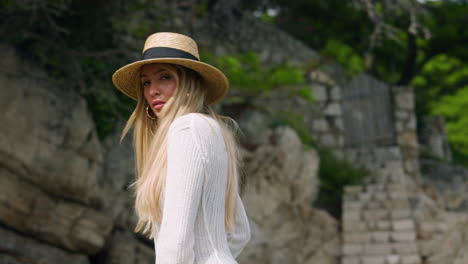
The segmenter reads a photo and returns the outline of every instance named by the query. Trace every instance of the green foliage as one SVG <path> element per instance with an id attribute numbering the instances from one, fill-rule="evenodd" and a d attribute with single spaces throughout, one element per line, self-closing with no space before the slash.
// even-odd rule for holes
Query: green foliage
<path id="1" fill-rule="evenodd" d="M 419 119 L 428 114 L 444 116 L 446 120 L 448 137 L 454 152 L 454 156 L 456 161 L 463 164 L 468 165 L 468 117 L 466 110 L 468 106 L 468 64 L 464 63 L 460 60 L 449 56 L 445 53 L 434 57 L 426 63 L 420 74 L 411 81 L 416 90 L 416 108 Z"/>
<path id="2" fill-rule="evenodd" d="M 442 54 L 435 56 L 425 64 L 420 73 L 413 79 L 411 84 L 415 87 L 417 94 L 416 100 L 418 108 L 420 114 L 426 113 L 430 113 L 433 106 L 439 102 L 441 96 L 453 94 L 457 90 L 458 90 L 463 83 L 468 83 L 468 67 L 465 65 L 458 59 L 449 56 L 445 54 Z"/>
<path id="3" fill-rule="evenodd" d="M 456 94 L 443 96 L 437 104 L 433 103 L 432 112 L 435 115 L 440 115 L 445 117 L 447 122 L 447 131 L 449 140 L 453 149 L 457 153 L 457 157 L 464 157 L 466 158 L 459 161 L 464 161 L 464 165 L 468 165 L 468 116 L 467 112 L 468 106 L 468 84 L 466 86 L 454 93 Z"/>
<path id="4" fill-rule="evenodd" d="M 297 133 L 303 144 L 307 146 L 312 146 L 312 139 L 308 130 L 305 126 L 304 120 L 304 116 L 300 114 L 291 111 L 281 110 L 273 113 L 272 120 L 270 126 L 273 128 L 280 126 L 288 126 L 294 129 Z"/>
<path id="5" fill-rule="evenodd" d="M 333 215 L 339 218 L 341 214 L 342 202 L 344 191 L 344 187 L 348 185 L 354 185 L 361 184 L 364 178 L 370 175 L 370 172 L 366 169 L 362 167 L 356 167 L 348 161 L 337 158 L 330 150 L 319 147 L 317 149 L 319 154 L 320 160 L 319 174 L 320 184 L 319 196 L 317 201 L 317 205 L 325 208 Z"/>
<path id="6" fill-rule="evenodd" d="M 333 39 L 329 39 L 325 47 L 321 52 L 322 55 L 329 57 L 343 65 L 346 70 L 347 77 L 350 78 L 366 70 L 365 63 L 364 59 L 351 47 L 338 40 Z"/>
<path id="7" fill-rule="evenodd" d="M 290 95 L 295 96 L 297 96 L 304 99 L 305 100 L 310 103 L 315 103 L 315 98 L 312 92 L 312 91 L 311 87 L 305 86 L 304 87 L 296 89 L 292 89 Z"/>
<path id="8" fill-rule="evenodd" d="M 230 81 L 231 87 L 231 94 L 223 103 L 224 106 L 229 105 L 241 105 L 244 110 L 250 107 L 269 112 L 272 116 L 272 121 L 271 126 L 274 127 L 281 125 L 285 125 L 294 128 L 304 144 L 309 145 L 312 143 L 309 133 L 304 124 L 304 118 L 301 114 L 290 111 L 281 110 L 277 111 L 272 109 L 268 110 L 256 101 L 257 98 L 273 93 L 277 87 L 287 87 L 286 94 L 288 96 L 301 98 L 310 103 L 314 103 L 314 98 L 311 87 L 304 86 L 306 81 L 303 72 L 299 68 L 286 64 L 281 64 L 268 67 L 260 61 L 258 54 L 251 52 L 242 54 L 218 57 L 216 57 L 205 51 L 202 55 L 203 60 L 221 69 L 227 76 Z"/>
<path id="9" fill-rule="evenodd" d="M 303 72 L 298 68 L 285 63 L 269 67 L 268 67 L 261 63 L 258 54 L 251 52 L 241 54 L 216 57 L 208 52 L 202 52 L 202 60 L 207 62 L 221 69 L 227 76 L 231 84 L 235 90 L 242 93 L 245 97 L 245 98 L 257 96 L 263 93 L 271 92 L 275 88 L 281 86 L 287 86 L 300 85 L 305 83 L 305 78 Z M 312 95 L 308 95 L 303 91 L 299 93 L 309 99 Z"/>
<path id="10" fill-rule="evenodd" d="M 208 0 L 201 0 L 197 6 L 196 7 L 196 12 L 197 16 L 202 17 L 206 17 L 208 14 L 209 9 Z"/>

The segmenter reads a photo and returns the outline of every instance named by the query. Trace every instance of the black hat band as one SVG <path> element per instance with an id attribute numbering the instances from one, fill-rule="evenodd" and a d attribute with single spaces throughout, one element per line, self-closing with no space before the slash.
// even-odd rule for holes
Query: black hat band
<path id="1" fill-rule="evenodd" d="M 164 47 L 152 47 L 154 48 L 147 49 L 142 55 L 142 60 L 150 59 L 165 58 L 176 58 L 189 59 L 197 61 L 199 61 L 199 59 L 193 55 L 189 53 L 182 50 L 172 48 Z"/>

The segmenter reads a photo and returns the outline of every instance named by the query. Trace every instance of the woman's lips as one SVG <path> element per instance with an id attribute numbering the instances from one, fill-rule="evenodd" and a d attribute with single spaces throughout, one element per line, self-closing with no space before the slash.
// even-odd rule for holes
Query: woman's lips
<path id="1" fill-rule="evenodd" d="M 157 110 L 161 110 L 163 108 L 164 104 L 165 103 L 160 103 L 162 104 L 158 104 L 153 107 Z"/>
<path id="2" fill-rule="evenodd" d="M 162 109 L 165 103 L 164 101 L 160 100 L 156 100 L 152 102 L 154 103 L 152 104 L 154 109 L 158 110 Z"/>

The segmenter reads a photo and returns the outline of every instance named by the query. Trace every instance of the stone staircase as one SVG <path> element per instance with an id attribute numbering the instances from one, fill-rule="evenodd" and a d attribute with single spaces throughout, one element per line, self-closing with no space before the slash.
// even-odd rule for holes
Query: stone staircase
<path id="1" fill-rule="evenodd" d="M 418 264 L 422 263 L 416 236 L 416 226 L 411 214 L 409 197 L 408 178 L 405 176 L 400 162 L 395 161 L 386 163 L 376 176 L 361 186 L 348 186 L 345 190 L 342 221 L 343 227 L 342 264 Z"/>
<path id="2" fill-rule="evenodd" d="M 413 179 L 405 175 L 401 161 L 397 159 L 384 162 L 379 170 L 362 185 L 346 187 L 343 204 L 342 227 L 342 251 L 341 264 L 468 264 L 468 215 L 459 213 L 444 211 L 420 189 Z"/>

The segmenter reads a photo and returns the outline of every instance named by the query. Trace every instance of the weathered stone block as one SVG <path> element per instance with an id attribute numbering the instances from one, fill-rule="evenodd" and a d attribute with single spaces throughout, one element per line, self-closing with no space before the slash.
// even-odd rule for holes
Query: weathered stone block
<path id="1" fill-rule="evenodd" d="M 366 256 L 362 257 L 362 264 L 385 264 L 385 257 L 383 256 Z"/>
<path id="2" fill-rule="evenodd" d="M 334 120 L 334 124 L 337 129 L 341 131 L 344 131 L 344 126 L 343 119 L 341 118 L 335 118 Z"/>
<path id="3" fill-rule="evenodd" d="M 363 251 L 363 245 L 354 243 L 345 243 L 342 248 L 342 254 L 345 256 L 356 256 L 362 253 Z"/>
<path id="4" fill-rule="evenodd" d="M 403 219 L 399 220 L 395 220 L 392 222 L 392 226 L 393 230 L 398 231 L 410 230 L 414 230 L 415 229 L 415 225 L 413 220 L 411 219 Z"/>
<path id="5" fill-rule="evenodd" d="M 374 256 L 384 256 L 392 253 L 392 247 L 390 243 L 374 243 L 370 244 L 365 244 L 364 247 L 363 254 L 365 255 Z"/>
<path id="6" fill-rule="evenodd" d="M 333 148 L 333 147 L 337 147 L 339 144 L 339 143 L 336 138 L 333 134 L 324 134 L 320 136 L 317 141 L 321 143 L 322 145 Z"/>
<path id="7" fill-rule="evenodd" d="M 409 120 L 407 121 L 405 129 L 410 130 L 414 130 L 412 131 L 416 130 L 417 126 L 417 124 L 416 117 L 414 113 L 411 113 L 409 117 Z"/>
<path id="8" fill-rule="evenodd" d="M 368 184 L 366 187 L 366 189 L 367 191 L 375 194 L 376 193 L 384 190 L 384 185 L 380 184 Z"/>
<path id="9" fill-rule="evenodd" d="M 389 196 L 390 199 L 395 199 L 395 200 L 399 199 L 403 199 L 407 197 L 408 195 L 409 194 L 405 191 L 393 191 L 395 192 L 390 192 L 388 196 Z"/>
<path id="10" fill-rule="evenodd" d="M 392 241 L 399 242 L 411 242 L 416 241 L 416 235 L 414 231 L 415 230 L 408 230 L 406 231 L 399 231 L 391 232 L 391 237 Z"/>
<path id="11" fill-rule="evenodd" d="M 439 246 L 443 243 L 442 239 L 433 239 L 435 238 L 428 240 L 423 240 L 418 242 L 418 246 L 420 254 L 423 256 L 427 257 L 435 255 L 435 254 L 438 250 Z"/>
<path id="12" fill-rule="evenodd" d="M 388 196 L 386 192 L 382 192 L 382 191 L 380 192 L 376 192 L 374 195 L 375 199 L 380 201 L 388 199 Z"/>
<path id="13" fill-rule="evenodd" d="M 344 188 L 344 192 L 347 194 L 357 194 L 361 192 L 362 190 L 362 186 L 356 185 L 352 185 L 348 186 L 345 186 Z"/>
<path id="14" fill-rule="evenodd" d="M 365 207 L 367 209 L 372 210 L 381 209 L 383 207 L 383 203 L 379 201 L 369 201 Z"/>
<path id="15" fill-rule="evenodd" d="M 387 220 L 379 220 L 381 221 L 377 221 L 377 228 L 378 230 L 382 230 L 386 231 L 391 229 L 391 222 Z"/>
<path id="16" fill-rule="evenodd" d="M 416 159 L 409 159 L 405 161 L 404 166 L 406 172 L 410 172 L 411 173 L 419 171 L 419 161 Z"/>
<path id="17" fill-rule="evenodd" d="M 400 120 L 396 120 L 395 125 L 395 129 L 397 133 L 400 133 L 404 131 L 405 129 L 404 121 Z"/>
<path id="18" fill-rule="evenodd" d="M 411 215 L 411 211 L 408 209 L 394 209 L 396 210 L 392 210 L 390 214 L 392 219 L 402 219 L 409 218 Z"/>
<path id="19" fill-rule="evenodd" d="M 402 260 L 401 263 L 404 264 L 421 264 L 422 262 L 422 260 L 420 256 L 415 254 L 413 255 L 403 255 L 401 259 Z"/>
<path id="20" fill-rule="evenodd" d="M 359 194 L 359 199 L 364 202 L 366 202 L 370 200 L 371 200 L 372 196 L 372 193 L 367 192 L 363 192 Z"/>
<path id="21" fill-rule="evenodd" d="M 399 264 L 400 262 L 400 256 L 398 255 L 389 255 L 387 256 L 386 257 L 386 262 L 384 263 L 389 264 Z"/>
<path id="22" fill-rule="evenodd" d="M 331 99 L 335 101 L 341 100 L 342 98 L 342 94 L 341 87 L 337 86 L 335 86 L 331 88 Z"/>
<path id="23" fill-rule="evenodd" d="M 397 108 L 401 109 L 410 110 L 412 111 L 414 108 L 414 95 L 412 91 L 397 91 L 395 101 Z"/>
<path id="24" fill-rule="evenodd" d="M 363 212 L 363 219 L 367 221 L 373 221 L 384 220 L 389 218 L 389 213 L 387 210 L 383 209 L 376 209 L 374 210 L 367 210 Z"/>
<path id="25" fill-rule="evenodd" d="M 413 130 L 409 131 L 406 131 L 399 134 L 397 140 L 399 145 L 402 145 L 414 147 L 416 148 L 418 145 L 417 139 L 417 135 L 415 131 Z"/>
<path id="26" fill-rule="evenodd" d="M 437 222 L 422 222 L 417 225 L 417 229 L 418 235 L 423 240 L 431 238 L 437 231 Z"/>
<path id="27" fill-rule="evenodd" d="M 324 113 L 325 115 L 330 116 L 341 116 L 342 114 L 342 109 L 340 104 L 336 103 L 331 103 L 325 108 Z"/>
<path id="28" fill-rule="evenodd" d="M 343 230 L 346 232 L 359 232 L 366 231 L 367 229 L 366 223 L 362 221 L 346 221 L 344 222 L 343 223 Z"/>
<path id="29" fill-rule="evenodd" d="M 397 120 L 403 120 L 403 121 L 408 119 L 410 113 L 407 111 L 400 109 L 395 111 L 395 116 Z"/>
<path id="30" fill-rule="evenodd" d="M 347 233 L 345 232 L 343 235 L 343 241 L 346 243 L 356 243 L 363 244 L 371 241 L 371 238 L 370 233 L 366 232 Z"/>
<path id="31" fill-rule="evenodd" d="M 341 263 L 342 264 L 361 264 L 360 259 L 360 257 L 354 257 L 346 256 L 342 258 Z"/>
<path id="32" fill-rule="evenodd" d="M 393 250 L 393 252 L 400 255 L 417 254 L 419 253 L 417 243 L 413 242 L 401 242 L 399 243 L 394 243 L 392 244 Z"/>
<path id="33" fill-rule="evenodd" d="M 312 127 L 313 131 L 320 132 L 327 132 L 329 130 L 329 126 L 327 120 L 323 119 L 317 119 L 312 121 Z"/>
<path id="34" fill-rule="evenodd" d="M 357 210 L 346 210 L 343 214 L 342 219 L 344 222 L 353 221 L 357 221 L 361 220 L 361 212 Z"/>
<path id="35" fill-rule="evenodd" d="M 373 242 L 382 243 L 386 243 L 390 241 L 390 232 L 386 231 L 375 231 L 371 233 L 371 238 Z"/>
<path id="36" fill-rule="evenodd" d="M 327 90 L 329 89 L 325 86 L 320 84 L 315 83 L 312 87 L 314 98 L 319 102 L 323 102 L 328 100 L 328 95 Z"/>
<path id="37" fill-rule="evenodd" d="M 385 208 L 388 209 L 405 209 L 409 208 L 409 204 L 408 199 L 404 199 L 400 198 L 401 199 L 386 200 L 381 202 L 383 203 Z"/>
<path id="38" fill-rule="evenodd" d="M 343 204 L 343 208 L 346 210 L 354 210 L 358 211 L 362 209 L 362 203 L 358 201 L 353 201 L 345 200 Z"/>

